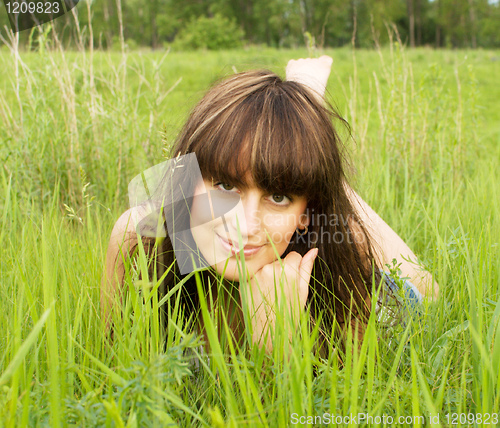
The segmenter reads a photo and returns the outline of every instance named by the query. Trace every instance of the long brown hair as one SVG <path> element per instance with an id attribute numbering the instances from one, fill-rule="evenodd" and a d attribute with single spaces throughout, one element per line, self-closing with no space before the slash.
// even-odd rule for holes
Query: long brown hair
<path id="1" fill-rule="evenodd" d="M 304 256 L 309 249 L 317 247 L 319 251 L 310 283 L 308 303 L 313 321 L 321 320 L 320 332 L 324 339 L 329 339 L 336 321 L 340 327 L 346 327 L 350 320 L 358 321 L 361 329 L 370 314 L 373 271 L 378 276 L 370 239 L 346 193 L 345 162 L 341 139 L 332 122 L 346 124 L 331 107 L 325 105 L 307 88 L 299 83 L 283 80 L 273 72 L 262 70 L 236 74 L 215 85 L 194 108 L 171 151 L 172 157 L 195 152 L 203 178 L 240 186 L 249 173 L 257 186 L 270 194 L 306 196 L 308 202 L 307 211 L 310 221 L 307 233 L 303 235 L 295 234 L 282 258 L 293 250 Z M 166 259 L 163 263 L 168 266 L 174 257 L 168 238 L 165 242 Z M 191 304 L 195 305 L 195 291 L 186 286 Z M 166 278 L 169 283 L 175 280 L 175 274 Z"/>

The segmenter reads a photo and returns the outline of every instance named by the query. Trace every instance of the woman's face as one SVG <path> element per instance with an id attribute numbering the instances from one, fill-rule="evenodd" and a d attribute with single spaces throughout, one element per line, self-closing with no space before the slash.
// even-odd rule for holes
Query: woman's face
<path id="1" fill-rule="evenodd" d="M 308 222 L 305 212 L 307 205 L 307 198 L 290 195 L 269 194 L 255 186 L 251 178 L 247 187 L 237 188 L 228 184 L 206 180 L 200 182 L 196 188 L 191 211 L 191 231 L 195 242 L 208 263 L 215 268 L 217 272 L 228 280 L 239 281 L 240 275 L 236 253 L 239 259 L 244 256 L 246 269 L 252 276 L 267 264 L 271 263 L 284 253 L 296 229 L 302 229 L 307 226 Z M 220 204 L 230 208 L 235 207 L 222 216 L 217 217 Z M 242 239 L 243 247 L 239 248 L 238 239 Z M 206 203 L 208 194 L 209 205 Z"/>

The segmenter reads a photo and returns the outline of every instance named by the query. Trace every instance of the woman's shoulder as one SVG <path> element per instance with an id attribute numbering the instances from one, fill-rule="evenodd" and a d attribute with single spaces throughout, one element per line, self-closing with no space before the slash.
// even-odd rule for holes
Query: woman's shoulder
<path id="1" fill-rule="evenodd" d="M 146 209 L 140 206 L 130 208 L 122 213 L 115 223 L 113 229 L 110 236 L 118 239 L 126 237 L 130 237 L 129 235 L 136 236 L 136 227 L 140 222 L 147 214 Z"/>
<path id="2" fill-rule="evenodd" d="M 145 214 L 144 210 L 140 207 L 133 207 L 124 212 L 115 223 L 110 236 L 106 256 L 106 265 L 101 285 L 101 304 L 104 318 L 108 319 L 109 313 L 122 284 L 125 270 L 125 266 L 124 262 L 137 243 L 136 225 L 138 224 Z"/>
<path id="3" fill-rule="evenodd" d="M 128 253 L 137 243 L 137 226 L 147 214 L 146 210 L 142 207 L 138 206 L 130 208 L 121 214 L 115 223 L 111 232 L 107 251 L 108 261 L 115 260 L 120 252 L 124 254 Z"/>

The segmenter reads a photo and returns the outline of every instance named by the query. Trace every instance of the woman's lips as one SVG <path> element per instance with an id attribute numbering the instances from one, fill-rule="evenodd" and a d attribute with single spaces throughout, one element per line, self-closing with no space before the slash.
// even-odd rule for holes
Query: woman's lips
<path id="1" fill-rule="evenodd" d="M 220 239 L 222 247 L 231 252 L 233 255 L 241 251 L 230 241 L 228 241 L 217 234 L 217 237 Z M 243 247 L 243 253 L 245 257 L 250 256 L 256 254 L 263 246 L 264 245 L 259 246 L 247 245 Z"/>

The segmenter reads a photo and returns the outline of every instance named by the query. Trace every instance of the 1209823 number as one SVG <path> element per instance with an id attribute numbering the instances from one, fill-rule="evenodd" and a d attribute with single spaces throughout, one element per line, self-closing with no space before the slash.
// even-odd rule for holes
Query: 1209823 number
<path id="1" fill-rule="evenodd" d="M 499 418 L 498 413 L 446 413 L 446 422 L 451 425 L 461 425 L 472 424 L 483 425 L 498 424 Z"/>
<path id="2" fill-rule="evenodd" d="M 23 2 L 6 2 L 5 4 L 8 13 L 17 14 L 31 14 L 36 13 L 40 14 L 44 13 L 47 14 L 60 13 L 60 3 L 56 2 Z"/>

